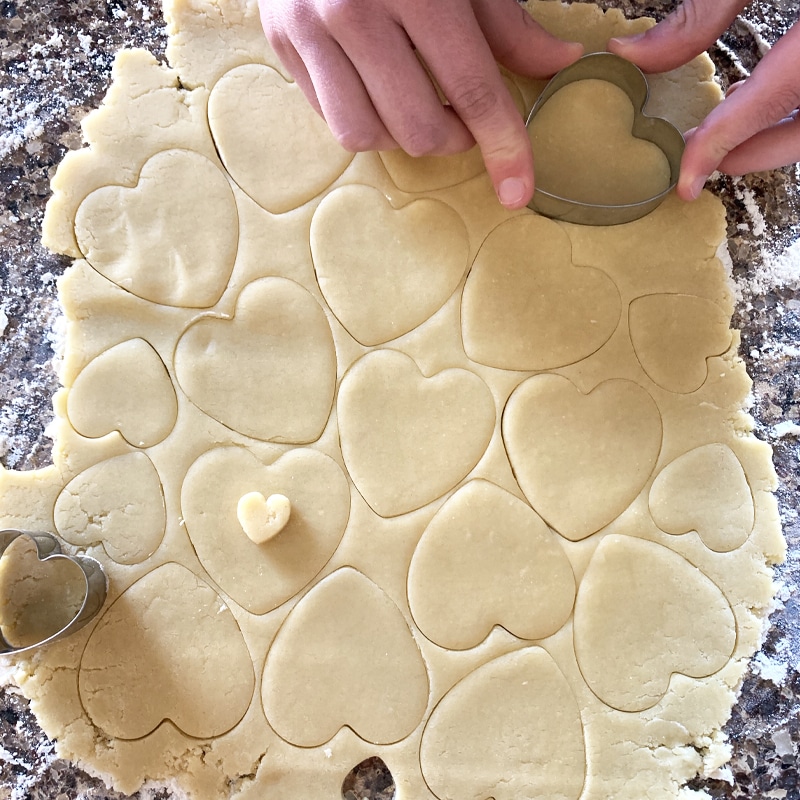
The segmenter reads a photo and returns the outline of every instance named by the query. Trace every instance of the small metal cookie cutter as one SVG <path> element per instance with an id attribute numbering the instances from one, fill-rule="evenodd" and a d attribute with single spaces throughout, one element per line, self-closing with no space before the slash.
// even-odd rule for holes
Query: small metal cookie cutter
<path id="1" fill-rule="evenodd" d="M 670 184 L 663 192 L 636 203 L 617 205 L 592 204 L 571 200 L 537 188 L 528 207 L 541 214 L 559 220 L 587 225 L 614 225 L 632 221 L 644 216 L 656 208 L 677 184 L 685 142 L 681 132 L 665 119 L 644 115 L 643 110 L 649 95 L 649 88 L 644 74 L 632 63 L 612 53 L 599 52 L 589 54 L 562 70 L 553 77 L 535 103 L 527 119 L 526 126 L 530 125 L 536 114 L 553 95 L 570 83 L 587 79 L 598 79 L 617 85 L 627 94 L 634 106 L 633 137 L 655 143 L 666 156 L 670 169 Z"/>
<path id="2" fill-rule="evenodd" d="M 60 543 L 56 537 L 46 532 L 32 532 L 13 529 L 0 530 L 0 558 L 14 540 L 25 536 L 36 545 L 39 561 L 44 562 L 55 559 L 68 561 L 78 566 L 83 574 L 85 585 L 85 595 L 79 610 L 68 624 L 41 641 L 21 647 L 10 644 L 0 632 L 0 655 L 18 654 L 43 646 L 70 635 L 84 626 L 100 611 L 106 599 L 108 588 L 107 577 L 101 564 L 93 558 L 85 556 L 73 556 L 62 554 Z"/>

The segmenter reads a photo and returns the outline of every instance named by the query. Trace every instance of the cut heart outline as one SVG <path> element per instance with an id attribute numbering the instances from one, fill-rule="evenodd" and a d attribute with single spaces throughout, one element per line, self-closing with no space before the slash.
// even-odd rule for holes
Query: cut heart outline
<path id="1" fill-rule="evenodd" d="M 42 563 L 59 560 L 73 563 L 81 570 L 85 583 L 84 599 L 71 621 L 43 640 L 20 647 L 10 644 L 0 631 L 0 655 L 17 654 L 41 647 L 68 636 L 82 628 L 95 617 L 102 607 L 107 596 L 108 584 L 105 573 L 100 563 L 94 559 L 86 556 L 71 556 L 61 552 L 61 546 L 57 538 L 48 532 L 32 532 L 13 529 L 0 530 L 0 559 L 11 544 L 22 536 L 29 539 L 35 544 L 38 560 Z"/>
<path id="2" fill-rule="evenodd" d="M 634 138 L 651 142 L 664 153 L 670 168 L 670 182 L 667 188 L 655 195 L 639 202 L 620 204 L 605 204 L 580 202 L 537 187 L 528 208 L 554 219 L 588 225 L 612 225 L 625 223 L 641 218 L 658 207 L 677 184 L 685 142 L 680 131 L 664 118 L 649 116 L 643 112 L 649 96 L 649 89 L 646 77 L 634 64 L 609 52 L 596 52 L 584 56 L 558 73 L 548 84 L 534 105 L 526 122 L 528 128 L 542 108 L 555 94 L 569 84 L 583 80 L 599 79 L 616 85 L 626 93 L 633 106 L 634 116 L 631 132 Z"/>

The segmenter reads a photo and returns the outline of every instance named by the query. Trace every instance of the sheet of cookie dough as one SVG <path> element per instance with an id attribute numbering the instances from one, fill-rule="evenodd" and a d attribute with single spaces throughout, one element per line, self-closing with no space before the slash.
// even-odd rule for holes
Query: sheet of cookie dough
<path id="1" fill-rule="evenodd" d="M 171 35 L 167 67 L 142 50 L 120 53 L 106 102 L 83 123 L 87 147 L 66 156 L 53 182 L 43 239 L 76 260 L 58 284 L 68 324 L 56 411 L 54 466 L 35 473 L 0 472 L 0 525 L 56 531 L 70 549 L 100 559 L 110 579 L 108 602 L 98 617 L 73 637 L 18 659 L 17 680 L 58 751 L 129 794 L 148 781 L 177 783 L 194 800 L 337 800 L 345 777 L 363 760 L 379 756 L 392 771 L 399 800 L 558 798 L 589 800 L 692 797 L 682 784 L 724 761 L 723 726 L 772 597 L 771 565 L 783 557 L 769 448 L 756 440 L 744 408 L 750 385 L 730 326 L 732 298 L 717 251 L 726 234 L 722 205 L 708 193 L 689 206 L 671 196 L 655 213 L 625 226 L 587 229 L 501 208 L 473 153 L 441 160 L 435 170 L 402 154 L 345 154 L 331 138 L 262 39 L 256 0 L 164 0 Z M 707 58 L 654 81 L 652 103 L 682 129 L 695 125 L 720 97 Z M 545 0 L 528 7 L 544 24 L 591 47 L 651 23 Z M 520 103 L 529 108 L 543 83 L 509 76 Z"/>

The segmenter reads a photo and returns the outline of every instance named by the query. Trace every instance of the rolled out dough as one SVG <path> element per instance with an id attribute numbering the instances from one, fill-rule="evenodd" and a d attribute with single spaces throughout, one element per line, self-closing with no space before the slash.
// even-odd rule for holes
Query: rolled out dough
<path id="1" fill-rule="evenodd" d="M 755 440 L 743 404 L 750 386 L 729 323 L 733 303 L 717 250 L 726 233 L 722 205 L 708 193 L 689 206 L 671 197 L 652 215 L 617 228 L 582 228 L 500 208 L 475 152 L 430 162 L 396 154 L 344 154 L 308 106 L 262 38 L 256 0 L 166 0 L 170 67 L 139 50 L 119 54 L 107 101 L 84 122 L 88 147 L 67 156 L 55 177 L 43 235 L 48 246 L 77 259 L 58 284 L 68 323 L 52 468 L 33 473 L 0 472 L 0 524 L 50 531 L 102 561 L 110 578 L 109 601 L 99 617 L 75 636 L 18 660 L 18 681 L 59 752 L 129 793 L 148 781 L 175 781 L 195 800 L 338 800 L 344 778 L 363 760 L 380 756 L 394 775 L 398 800 L 690 798 L 679 786 L 723 757 L 721 730 L 772 596 L 770 565 L 783 556 L 769 448 Z M 668 77 L 652 79 L 652 105 L 684 129 L 696 124 L 719 97 L 708 59 L 700 58 Z M 529 10 L 553 30 L 598 48 L 611 36 L 647 27 L 581 3 L 535 2 Z M 280 532 L 268 530 L 268 499 L 285 496 L 292 509 Z M 521 104 L 529 109 L 543 83 L 506 76 Z"/>

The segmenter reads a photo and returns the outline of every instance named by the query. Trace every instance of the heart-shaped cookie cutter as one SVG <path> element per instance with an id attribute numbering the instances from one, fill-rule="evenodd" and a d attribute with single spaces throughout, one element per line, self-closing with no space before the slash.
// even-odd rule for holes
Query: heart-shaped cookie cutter
<path id="1" fill-rule="evenodd" d="M 70 622 L 43 640 L 20 647 L 10 644 L 0 632 L 0 655 L 17 654 L 41 647 L 63 638 L 77 631 L 97 615 L 105 601 L 108 589 L 107 577 L 101 564 L 93 558 L 85 556 L 72 556 L 61 553 L 61 544 L 54 535 L 46 532 L 32 532 L 14 529 L 0 530 L 0 558 L 11 544 L 20 537 L 25 537 L 31 540 L 36 547 L 39 561 L 43 563 L 52 560 L 65 560 L 79 567 L 85 582 L 85 593 L 81 606 Z"/>
<path id="2" fill-rule="evenodd" d="M 588 54 L 559 72 L 552 78 L 536 101 L 527 119 L 526 126 L 530 125 L 537 113 L 552 96 L 570 83 L 588 79 L 599 79 L 616 85 L 628 95 L 634 107 L 633 137 L 654 143 L 666 156 L 670 170 L 670 184 L 665 190 L 654 196 L 635 203 L 623 204 L 595 204 L 576 201 L 537 188 L 528 207 L 545 216 L 564 221 L 587 225 L 616 225 L 639 219 L 652 211 L 661 203 L 677 184 L 685 141 L 680 131 L 664 118 L 645 115 L 643 110 L 649 97 L 649 88 L 645 75 L 632 63 L 612 53 L 600 52 Z"/>

